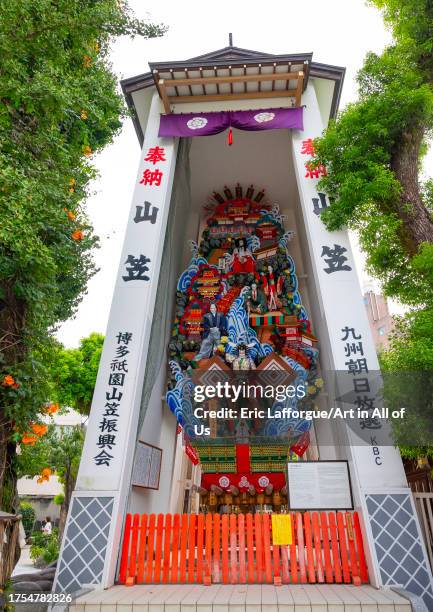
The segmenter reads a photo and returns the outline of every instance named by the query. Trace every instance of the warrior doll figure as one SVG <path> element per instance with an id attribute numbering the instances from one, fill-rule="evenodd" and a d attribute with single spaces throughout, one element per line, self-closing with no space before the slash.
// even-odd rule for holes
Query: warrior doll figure
<path id="1" fill-rule="evenodd" d="M 194 361 L 199 361 L 202 359 L 210 358 L 221 341 L 221 337 L 227 334 L 227 321 L 225 316 L 217 310 L 216 304 L 212 303 L 210 307 L 210 311 L 204 315 L 203 322 L 203 338 L 201 344 L 199 353 L 194 357 Z"/>
<path id="2" fill-rule="evenodd" d="M 239 344 L 237 348 L 238 348 L 238 356 L 226 356 L 227 361 L 231 364 L 234 371 L 247 371 L 254 370 L 256 367 L 253 359 L 250 358 L 247 354 L 247 348 L 245 344 Z"/>
<path id="3" fill-rule="evenodd" d="M 275 279 L 272 266 L 268 266 L 268 273 L 266 276 L 263 272 L 261 275 L 265 293 L 267 297 L 269 311 L 274 311 L 281 307 L 281 303 L 279 299 L 278 300 L 278 295 L 281 294 L 282 286 L 282 280 L 281 275 L 275 283 Z"/>

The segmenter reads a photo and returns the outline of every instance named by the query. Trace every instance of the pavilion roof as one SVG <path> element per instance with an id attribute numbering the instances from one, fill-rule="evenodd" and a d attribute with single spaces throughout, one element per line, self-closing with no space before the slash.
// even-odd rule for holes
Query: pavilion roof
<path id="1" fill-rule="evenodd" d="M 276 55 L 232 46 L 228 46 L 218 50 L 182 61 L 160 62 L 149 62 L 150 71 L 134 77 L 122 80 L 121 84 L 128 106 L 134 111 L 133 93 L 147 88 L 156 87 L 162 100 L 166 113 L 171 113 L 171 105 L 192 102 L 209 102 L 221 100 L 261 98 L 265 99 L 286 97 L 290 98 L 292 106 L 301 106 L 301 93 L 305 90 L 310 76 L 333 81 L 334 85 L 330 116 L 335 116 L 338 108 L 345 72 L 344 68 L 313 62 L 311 53 Z"/>

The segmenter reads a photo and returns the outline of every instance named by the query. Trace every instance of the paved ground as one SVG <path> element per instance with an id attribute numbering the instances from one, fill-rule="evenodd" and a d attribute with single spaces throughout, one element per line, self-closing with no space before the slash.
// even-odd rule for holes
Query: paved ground
<path id="1" fill-rule="evenodd" d="M 339 612 L 411 612 L 412 608 L 410 602 L 391 590 L 383 589 L 378 590 L 370 586 L 334 585 L 285 585 L 278 587 L 271 585 L 248 585 L 213 585 L 209 586 L 193 585 L 142 585 L 129 587 L 116 586 L 104 591 L 90 593 L 79 598 L 69 607 L 69 612 L 252 612 Z"/>
<path id="2" fill-rule="evenodd" d="M 30 546 L 26 545 L 21 551 L 21 555 L 20 559 L 13 572 L 13 576 L 26 573 L 32 573 L 40 570 L 34 567 L 33 562 L 30 558 Z"/>

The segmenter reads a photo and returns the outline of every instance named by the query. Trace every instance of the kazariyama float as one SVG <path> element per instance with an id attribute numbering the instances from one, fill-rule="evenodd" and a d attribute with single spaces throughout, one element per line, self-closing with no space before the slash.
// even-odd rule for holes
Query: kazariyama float
<path id="1" fill-rule="evenodd" d="M 343 406 L 362 401 L 366 407 L 376 400 L 371 374 L 379 368 L 362 300 L 347 231 L 328 232 L 320 218 L 329 198 L 316 187 L 326 168 L 315 163 L 314 141 L 337 111 L 345 69 L 314 62 L 311 54 L 277 56 L 230 47 L 186 61 L 149 64 L 152 71 L 122 82 L 140 144 L 139 167 L 80 467 L 56 575 L 56 590 L 70 593 L 87 584 L 108 587 L 115 583 L 168 582 L 347 582 L 402 586 L 417 594 L 433 609 L 431 576 L 417 518 L 398 451 L 392 445 L 385 426 L 367 414 L 352 421 L 300 418 L 309 414 L 327 414 L 332 406 L 332 372 L 339 371 L 339 398 Z M 230 389 L 244 389 L 237 396 L 202 393 L 204 389 Z M 271 389 L 270 394 L 246 394 L 247 388 Z"/>

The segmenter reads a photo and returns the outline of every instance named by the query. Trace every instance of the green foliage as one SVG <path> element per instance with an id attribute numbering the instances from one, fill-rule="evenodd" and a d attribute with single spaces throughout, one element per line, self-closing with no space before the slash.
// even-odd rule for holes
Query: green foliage
<path id="1" fill-rule="evenodd" d="M 61 493 L 54 496 L 53 501 L 55 504 L 61 506 L 64 502 L 65 497 L 64 494 Z"/>
<path id="2" fill-rule="evenodd" d="M 322 219 L 331 231 L 346 225 L 358 232 L 361 248 L 366 252 L 368 271 L 381 280 L 387 294 L 411 305 L 432 303 L 433 257 L 430 244 L 420 244 L 410 223 L 412 214 L 416 216 L 415 200 L 406 203 L 401 194 L 405 186 L 397 176 L 398 157 L 405 142 L 412 142 L 415 153 L 414 160 L 416 174 L 416 153 L 420 161 L 427 148 L 421 139 L 429 135 L 433 126 L 432 52 L 433 28 L 433 6 L 426 0 L 374 0 L 373 4 L 384 10 L 384 15 L 395 35 L 395 42 L 380 55 L 369 53 L 358 76 L 359 100 L 346 108 L 315 143 L 317 153 L 316 162 L 327 165 L 329 175 L 321 180 L 321 186 L 331 198 L 332 204 L 323 214 Z M 432 194 L 431 181 L 421 188 L 420 205 L 431 212 Z M 417 137 L 421 142 L 418 152 Z"/>
<path id="3" fill-rule="evenodd" d="M 59 402 L 63 406 L 69 406 L 84 414 L 89 413 L 104 340 L 103 334 L 93 333 L 82 339 L 77 349 L 67 349 L 59 345 L 56 349 L 51 364 L 49 373 L 53 386 L 52 399 Z"/>
<path id="4" fill-rule="evenodd" d="M 69 472 L 75 478 L 78 470 L 84 439 L 84 432 L 80 426 L 61 426 L 50 425 L 46 434 L 42 437 L 32 446 L 22 444 L 20 453 L 17 457 L 17 471 L 19 476 L 33 477 L 39 475 L 44 468 L 48 468 L 59 477 L 61 482 Z"/>
<path id="5" fill-rule="evenodd" d="M 380 359 L 384 381 L 384 396 L 386 405 L 392 410 L 399 410 L 403 405 L 406 409 L 405 418 L 392 420 L 392 430 L 394 439 L 403 451 L 405 457 L 413 459 L 419 456 L 432 456 L 433 442 L 433 328 L 433 309 L 423 309 L 408 314 L 397 321 L 397 327 L 392 339 L 390 349 L 380 354 Z"/>
<path id="6" fill-rule="evenodd" d="M 32 537 L 32 543 L 30 549 L 30 557 L 37 567 L 43 567 L 57 560 L 60 550 L 59 534 L 57 529 L 53 528 L 52 533 L 48 535 L 41 532 L 33 532 Z"/>
<path id="7" fill-rule="evenodd" d="M 420 455 L 431 455 L 433 400 L 433 225 L 432 217 L 433 187 L 431 179 L 422 184 L 418 177 L 433 125 L 433 5 L 430 0 L 369 0 L 371 4 L 382 10 L 385 21 L 393 33 L 394 41 L 381 55 L 369 53 L 358 76 L 359 100 L 348 106 L 315 142 L 316 155 L 313 163 L 327 165 L 328 175 L 321 180 L 320 187 L 328 193 L 332 204 L 323 214 L 322 219 L 330 231 L 346 225 L 357 232 L 360 245 L 366 255 L 368 271 L 381 281 L 385 294 L 398 299 L 413 309 L 408 315 L 400 319 L 389 350 L 380 355 L 385 381 L 385 401 L 392 410 L 407 406 L 407 417 L 403 420 L 393 420 L 392 427 L 394 438 L 408 459 Z"/>
<path id="8" fill-rule="evenodd" d="M 0 70 L 0 207 L 2 214 L 0 234 L 0 379 L 9 374 L 19 386 L 0 387 L 0 399 L 5 418 L 24 427 L 37 416 L 41 406 L 50 396 L 51 388 L 46 376 L 47 354 L 51 351 L 49 335 L 57 324 L 73 315 L 81 299 L 88 280 L 96 272 L 91 253 L 98 243 L 87 218 L 84 206 L 91 179 L 96 176 L 90 157 L 105 147 L 120 129 L 125 110 L 108 57 L 112 37 L 124 35 L 151 37 L 161 35 L 166 28 L 137 20 L 132 16 L 125 2 L 116 0 L 36 0 L 0 0 L 0 54 L 2 58 Z"/>
<path id="9" fill-rule="evenodd" d="M 26 537 L 29 537 L 32 531 L 34 524 L 36 516 L 35 511 L 33 507 L 30 503 L 25 501 L 21 501 L 18 511 L 22 516 L 22 522 Z"/>

